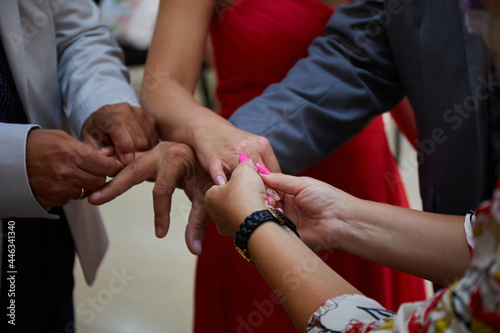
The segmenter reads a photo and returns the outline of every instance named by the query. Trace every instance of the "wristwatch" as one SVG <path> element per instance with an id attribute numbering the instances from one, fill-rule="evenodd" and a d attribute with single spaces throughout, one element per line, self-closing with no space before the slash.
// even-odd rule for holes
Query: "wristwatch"
<path id="1" fill-rule="evenodd" d="M 292 220 L 282 213 L 270 207 L 266 210 L 257 211 L 248 216 L 240 226 L 236 234 L 235 241 L 235 248 L 242 256 L 246 261 L 253 265 L 255 264 L 251 259 L 247 246 L 250 236 L 257 227 L 266 222 L 273 221 L 281 225 L 285 225 L 291 230 L 300 238 L 295 225 Z"/>

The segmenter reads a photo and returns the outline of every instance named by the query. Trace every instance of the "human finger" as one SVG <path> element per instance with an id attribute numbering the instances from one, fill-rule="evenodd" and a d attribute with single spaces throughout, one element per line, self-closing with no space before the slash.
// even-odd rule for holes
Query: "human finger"
<path id="1" fill-rule="evenodd" d="M 126 165 L 132 162 L 135 158 L 135 146 L 134 139 L 129 127 L 123 122 L 122 124 L 110 127 L 109 135 L 115 147 L 116 153 L 123 164 Z"/>
<path id="2" fill-rule="evenodd" d="M 93 149 L 82 143 L 83 147 L 81 145 L 79 148 L 79 156 L 76 162 L 77 167 L 89 173 L 100 176 L 114 176 L 123 168 L 123 164 L 119 161 L 111 157 L 109 157 Z"/>
<path id="3" fill-rule="evenodd" d="M 186 243 L 188 248 L 190 252 L 196 255 L 201 254 L 202 250 L 202 241 L 207 227 L 210 220 L 202 197 L 201 200 L 193 200 L 192 207 L 189 215 L 188 222 L 186 227 L 185 236 Z"/>
<path id="4" fill-rule="evenodd" d="M 287 194 L 296 195 L 303 189 L 304 182 L 304 178 L 287 175 L 280 173 L 259 173 L 264 182 L 270 186 L 278 191 L 281 191 Z"/>
<path id="5" fill-rule="evenodd" d="M 114 177 L 112 181 L 108 182 L 105 186 L 92 193 L 89 197 L 89 203 L 96 205 L 101 205 L 112 200 L 125 192 L 133 186 L 139 184 L 148 179 L 154 178 L 157 165 L 155 157 L 153 153 L 147 154 L 129 164 Z"/>
<path id="6" fill-rule="evenodd" d="M 209 173 L 212 179 L 216 185 L 222 185 L 227 183 L 227 179 L 226 175 L 224 171 L 222 160 L 218 158 L 213 158 L 209 160 L 207 167 Z"/>

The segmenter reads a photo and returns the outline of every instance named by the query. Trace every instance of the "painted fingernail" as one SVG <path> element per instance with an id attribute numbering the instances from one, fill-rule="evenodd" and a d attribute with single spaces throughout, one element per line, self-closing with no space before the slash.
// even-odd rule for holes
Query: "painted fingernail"
<path id="1" fill-rule="evenodd" d="M 238 164 L 239 163 L 241 163 L 245 161 L 248 161 L 249 159 L 248 155 L 244 153 L 241 153 L 239 156 Z"/>
<path id="2" fill-rule="evenodd" d="M 163 232 L 164 232 L 162 227 L 160 226 L 156 226 L 155 230 L 156 234 L 156 237 L 160 238 L 163 237 Z"/>
<path id="3" fill-rule="evenodd" d="M 266 198 L 266 200 L 269 206 L 272 206 L 271 201 L 269 198 Z"/>
<path id="4" fill-rule="evenodd" d="M 267 174 L 266 175 L 271 173 L 266 167 L 259 163 L 257 163 L 256 166 L 258 171 L 263 174 Z"/>
<path id="5" fill-rule="evenodd" d="M 284 213 L 282 209 L 280 208 L 276 208 L 276 210 L 281 211 L 279 212 Z"/>
<path id="6" fill-rule="evenodd" d="M 226 181 L 223 177 L 219 175 L 219 176 L 216 177 L 216 181 L 217 185 L 222 185 L 226 183 Z"/>
<path id="7" fill-rule="evenodd" d="M 281 200 L 280 199 L 280 196 L 278 194 L 275 190 L 270 188 L 266 188 L 266 193 L 267 195 L 272 197 L 277 201 Z"/>

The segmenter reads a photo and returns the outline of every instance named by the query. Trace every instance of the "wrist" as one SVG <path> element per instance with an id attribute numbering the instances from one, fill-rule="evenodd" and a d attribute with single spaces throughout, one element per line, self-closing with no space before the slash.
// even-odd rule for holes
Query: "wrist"
<path id="1" fill-rule="evenodd" d="M 248 249 L 248 243 L 254 232 L 264 224 L 270 222 L 274 222 L 281 226 L 287 228 L 300 238 L 295 225 L 287 216 L 271 207 L 266 208 L 268 209 L 253 212 L 246 218 L 237 231 L 235 239 L 235 248 L 249 263 L 254 264 Z"/>
<path id="2" fill-rule="evenodd" d="M 248 205 L 247 207 L 240 209 L 233 215 L 234 217 L 233 225 L 234 227 L 234 231 L 233 235 L 236 235 L 236 233 L 245 219 L 253 213 L 260 210 L 264 210 L 268 207 L 264 205 Z"/>
<path id="3" fill-rule="evenodd" d="M 331 247 L 345 251 L 355 240 L 356 236 L 359 231 L 360 225 L 359 227 L 360 221 L 364 220 L 365 216 L 369 211 L 366 206 L 369 201 L 360 199 L 353 196 L 349 196 L 342 203 L 337 214 L 337 223 L 331 224 L 336 227 L 335 230 L 336 237 L 334 239 L 332 244 L 330 244 Z"/>
<path id="4" fill-rule="evenodd" d="M 187 131 L 190 142 L 188 143 L 197 151 L 207 143 L 207 138 L 211 138 L 211 141 L 218 135 L 223 137 L 225 140 L 227 137 L 227 133 L 235 128 L 232 124 L 222 117 L 213 112 L 214 111 L 209 110 L 209 112 L 206 111 L 198 117 L 196 121 L 192 121 Z"/>

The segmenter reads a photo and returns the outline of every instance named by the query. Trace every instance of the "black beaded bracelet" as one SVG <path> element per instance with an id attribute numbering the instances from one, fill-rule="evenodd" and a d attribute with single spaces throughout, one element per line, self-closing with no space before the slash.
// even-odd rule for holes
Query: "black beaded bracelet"
<path id="1" fill-rule="evenodd" d="M 247 246 L 249 238 L 255 229 L 262 224 L 269 221 L 273 221 L 286 226 L 291 230 L 300 238 L 295 225 L 289 218 L 279 211 L 275 210 L 271 207 L 266 210 L 257 211 L 248 216 L 240 226 L 236 234 L 235 241 L 235 248 L 249 263 L 254 264 L 250 257 Z"/>

